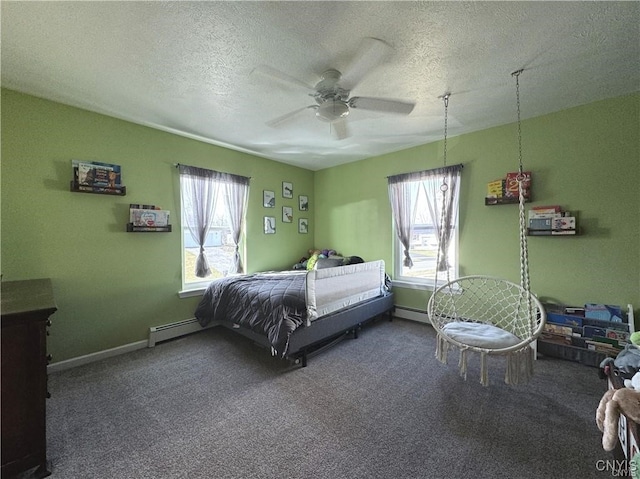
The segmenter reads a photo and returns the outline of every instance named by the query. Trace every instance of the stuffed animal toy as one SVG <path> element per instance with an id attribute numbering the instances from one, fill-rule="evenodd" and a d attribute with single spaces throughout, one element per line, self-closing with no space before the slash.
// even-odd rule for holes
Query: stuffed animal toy
<path id="1" fill-rule="evenodd" d="M 636 391 L 640 391 L 640 371 L 639 371 L 630 379 L 625 379 L 624 382 L 625 387 L 636 390 Z"/>
<path id="2" fill-rule="evenodd" d="M 604 451 L 610 451 L 614 449 L 618 441 L 618 425 L 620 414 L 625 414 L 628 418 L 637 423 L 640 423 L 640 372 L 637 372 L 629 382 L 636 387 L 634 388 L 626 387 L 618 389 L 609 389 L 603 396 L 598 406 L 596 413 L 596 422 L 598 427 L 603 434 L 602 442 Z"/>

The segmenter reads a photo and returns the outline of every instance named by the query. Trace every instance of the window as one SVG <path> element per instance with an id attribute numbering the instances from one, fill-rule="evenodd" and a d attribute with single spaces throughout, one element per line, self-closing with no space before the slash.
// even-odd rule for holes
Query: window
<path id="1" fill-rule="evenodd" d="M 211 280 L 231 274 L 244 272 L 240 247 L 249 188 L 249 178 L 179 164 L 180 172 L 182 255 L 182 266 L 183 290 L 201 289 L 207 285 Z"/>
<path id="2" fill-rule="evenodd" d="M 411 287 L 420 285 L 435 286 L 437 262 L 440 261 L 437 276 L 438 283 L 443 284 L 447 278 L 454 279 L 458 273 L 458 212 L 460 173 L 463 165 L 458 165 L 438 169 L 398 175 L 389 177 L 389 192 L 394 222 L 394 281 Z M 441 233 L 446 244 L 446 251 L 439 248 Z M 448 187 L 444 195 L 441 189 L 444 180 Z M 443 212 L 445 218 L 444 223 L 442 219 Z M 441 230 L 440 224 L 446 226 Z"/>

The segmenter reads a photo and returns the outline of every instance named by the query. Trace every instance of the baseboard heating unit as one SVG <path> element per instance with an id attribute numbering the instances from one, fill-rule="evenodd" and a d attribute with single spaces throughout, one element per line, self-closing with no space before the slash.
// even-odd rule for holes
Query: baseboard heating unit
<path id="1" fill-rule="evenodd" d="M 218 325 L 218 322 L 213 322 L 204 327 L 201 326 L 196 318 L 192 318 L 190 319 L 153 327 L 150 328 L 149 332 L 148 347 L 154 347 L 157 343 L 203 330 Z"/>
<path id="2" fill-rule="evenodd" d="M 428 324 L 431 324 L 428 317 L 426 311 L 408 307 L 396 305 L 395 307 L 394 316 L 399 318 L 411 320 Z"/>

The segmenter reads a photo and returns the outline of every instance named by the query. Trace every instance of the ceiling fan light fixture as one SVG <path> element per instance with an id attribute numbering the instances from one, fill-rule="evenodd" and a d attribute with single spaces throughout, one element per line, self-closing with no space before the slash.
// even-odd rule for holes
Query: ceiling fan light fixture
<path id="1" fill-rule="evenodd" d="M 349 107 L 346 102 L 339 100 L 327 100 L 318 106 L 316 110 L 316 115 L 320 120 L 328 122 L 332 122 L 345 117 L 349 114 Z"/>

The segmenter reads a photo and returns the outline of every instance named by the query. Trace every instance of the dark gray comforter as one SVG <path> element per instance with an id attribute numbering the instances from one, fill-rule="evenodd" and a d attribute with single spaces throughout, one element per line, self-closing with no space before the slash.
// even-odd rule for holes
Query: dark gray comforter
<path id="1" fill-rule="evenodd" d="M 300 272 L 272 273 L 261 273 L 217 279 L 208 286 L 195 312 L 195 316 L 201 325 L 205 326 L 215 320 L 229 321 L 268 337 L 274 355 L 282 357 L 286 355 L 291 333 L 304 323 L 306 318 L 305 283 L 306 271 Z"/>

